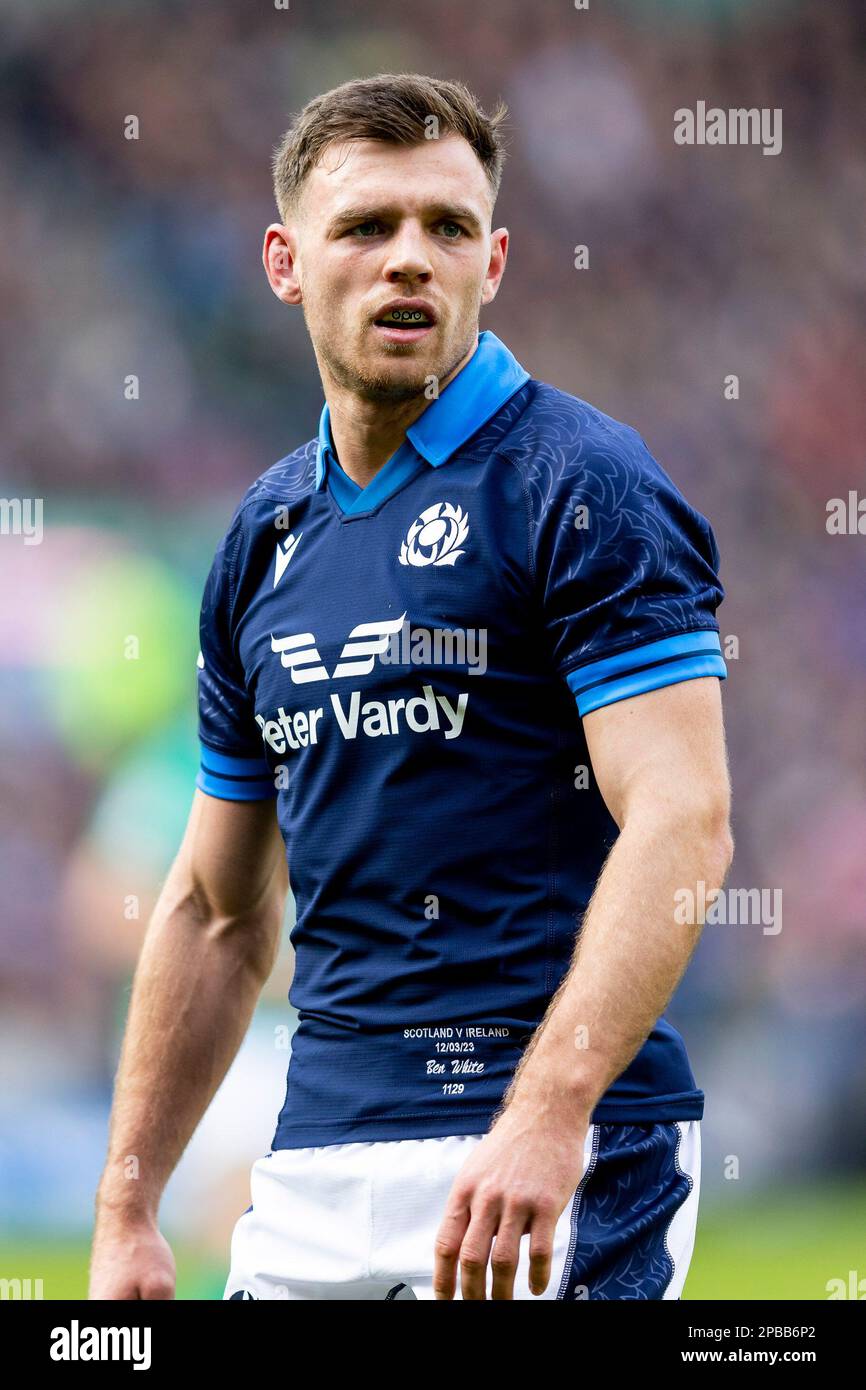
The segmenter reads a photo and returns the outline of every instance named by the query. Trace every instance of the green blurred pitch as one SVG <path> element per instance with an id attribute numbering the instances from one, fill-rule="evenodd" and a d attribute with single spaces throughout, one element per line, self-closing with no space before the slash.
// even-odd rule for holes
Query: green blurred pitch
<path id="1" fill-rule="evenodd" d="M 866 1183 L 862 1182 L 783 1192 L 749 1200 L 739 1205 L 709 1207 L 699 1216 L 696 1246 L 683 1299 L 792 1299 L 827 1300 L 827 1283 L 833 1279 L 848 1281 L 850 1270 L 857 1271 L 859 1279 L 866 1279 Z"/>
<path id="2" fill-rule="evenodd" d="M 701 1214 L 695 1251 L 683 1300 L 787 1299 L 826 1300 L 829 1279 L 848 1279 L 850 1269 L 866 1280 L 866 1182 L 779 1194 L 726 1207 L 706 1208 Z M 0 1277 L 42 1279 L 45 1299 L 81 1299 L 86 1296 L 88 1249 L 86 1241 L 57 1243 L 20 1239 L 0 1243 Z M 227 1269 L 202 1259 L 186 1247 L 176 1247 L 179 1299 L 217 1299 L 221 1297 Z"/>

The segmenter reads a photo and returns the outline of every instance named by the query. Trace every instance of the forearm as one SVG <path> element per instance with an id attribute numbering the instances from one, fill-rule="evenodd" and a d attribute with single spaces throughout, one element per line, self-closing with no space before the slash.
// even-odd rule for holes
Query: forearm
<path id="1" fill-rule="evenodd" d="M 97 1211 L 154 1220 L 165 1184 L 235 1056 L 245 1034 L 271 962 L 279 928 L 272 903 L 242 920 L 213 917 L 192 891 L 168 881 L 150 923 L 135 976 L 126 1030 L 116 1082 L 107 1160 L 97 1196 Z"/>
<path id="2" fill-rule="evenodd" d="M 665 818 L 649 811 L 629 818 L 609 856 L 588 909 L 571 965 L 515 1074 L 504 1102 L 505 1107 L 529 1105 L 535 1114 L 546 1113 L 587 1121 L 599 1099 L 635 1056 L 674 992 L 700 935 L 702 922 L 680 923 L 675 918 L 676 893 L 703 881 L 709 891 L 722 885 L 731 856 L 726 825 L 683 816 Z"/>

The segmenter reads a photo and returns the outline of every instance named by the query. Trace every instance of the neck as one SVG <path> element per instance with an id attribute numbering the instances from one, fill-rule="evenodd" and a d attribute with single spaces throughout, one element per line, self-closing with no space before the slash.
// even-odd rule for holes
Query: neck
<path id="1" fill-rule="evenodd" d="M 431 404 L 423 392 L 405 401 L 393 403 L 369 401 L 337 383 L 325 368 L 322 377 L 328 409 L 332 441 L 343 471 L 363 489 L 405 440 L 406 432 Z M 439 383 L 440 392 L 468 361 L 477 348 L 477 337 L 470 350 Z"/>

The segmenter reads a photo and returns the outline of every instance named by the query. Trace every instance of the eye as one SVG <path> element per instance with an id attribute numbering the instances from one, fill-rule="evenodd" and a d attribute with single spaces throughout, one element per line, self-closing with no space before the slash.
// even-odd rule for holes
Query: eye
<path id="1" fill-rule="evenodd" d="M 381 226 L 376 220 L 370 219 L 357 225 L 351 229 L 351 234 L 362 239 L 368 239 L 376 234 L 381 230 Z"/>
<path id="2" fill-rule="evenodd" d="M 440 228 L 447 239 L 458 239 L 464 234 L 464 230 L 459 224 L 452 220 L 448 219 L 440 223 Z"/>

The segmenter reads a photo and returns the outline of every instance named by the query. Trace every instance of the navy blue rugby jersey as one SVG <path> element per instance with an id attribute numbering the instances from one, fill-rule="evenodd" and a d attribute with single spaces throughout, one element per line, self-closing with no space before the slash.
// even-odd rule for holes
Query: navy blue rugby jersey
<path id="1" fill-rule="evenodd" d="M 529 375 L 491 332 L 483 332 L 469 361 L 409 430 L 405 442 L 363 490 L 342 471 L 333 449 L 326 405 L 317 436 L 259 476 L 237 506 L 206 581 L 200 623 L 199 712 L 202 792 L 236 800 L 275 796 L 296 904 L 295 971 L 289 995 L 299 1017 L 273 1148 L 483 1132 L 571 959 L 576 934 L 617 829 L 593 780 L 581 717 L 603 705 L 697 676 L 726 676 L 714 613 L 722 598 L 717 549 L 709 523 L 685 501 L 634 430 Z M 594 1121 L 633 1123 L 702 1117 L 703 1106 L 680 1034 L 661 1017 L 640 1052 L 599 1101 Z"/>

